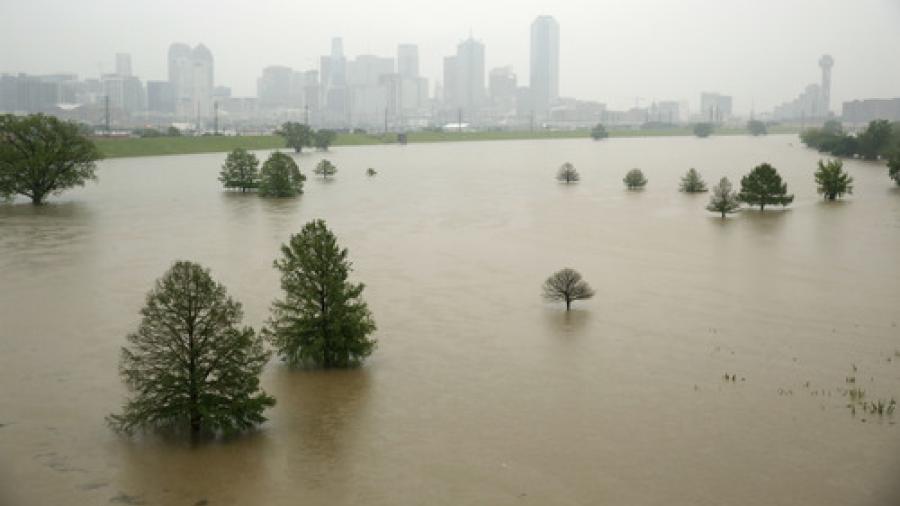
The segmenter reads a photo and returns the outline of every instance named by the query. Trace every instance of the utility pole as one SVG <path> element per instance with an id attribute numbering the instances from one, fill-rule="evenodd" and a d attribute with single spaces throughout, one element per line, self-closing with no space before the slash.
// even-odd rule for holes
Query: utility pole
<path id="1" fill-rule="evenodd" d="M 384 133 L 387 134 L 388 132 L 388 109 L 389 108 L 385 107 L 384 112 Z"/>
<path id="2" fill-rule="evenodd" d="M 458 120 L 457 124 L 458 128 L 458 132 L 462 133 L 462 107 L 458 108 Z"/>
<path id="3" fill-rule="evenodd" d="M 309 119 L 310 113 L 309 106 L 307 103 L 305 106 L 305 123 L 308 127 L 309 125 Z"/>
<path id="4" fill-rule="evenodd" d="M 107 137 L 111 135 L 110 125 L 110 121 L 109 98 L 108 93 L 105 97 L 105 124 Z"/>
<path id="5" fill-rule="evenodd" d="M 534 122 L 535 118 L 534 111 L 532 108 L 530 116 L 530 129 L 531 133 L 534 133 Z"/>
<path id="6" fill-rule="evenodd" d="M 218 112 L 219 106 L 218 101 L 214 101 L 214 135 L 219 135 L 218 120 Z"/>

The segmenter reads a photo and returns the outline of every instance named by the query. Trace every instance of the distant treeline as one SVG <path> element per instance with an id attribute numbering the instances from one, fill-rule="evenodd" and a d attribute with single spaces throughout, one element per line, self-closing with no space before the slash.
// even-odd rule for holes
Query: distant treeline
<path id="1" fill-rule="evenodd" d="M 900 155 L 900 122 L 892 123 L 886 120 L 875 120 L 869 123 L 866 129 L 856 134 L 845 132 L 840 122 L 833 120 L 829 120 L 820 128 L 811 128 L 803 131 L 800 135 L 801 140 L 804 144 L 821 152 L 826 152 L 839 157 L 857 157 L 867 160 L 872 160 L 894 158 Z"/>

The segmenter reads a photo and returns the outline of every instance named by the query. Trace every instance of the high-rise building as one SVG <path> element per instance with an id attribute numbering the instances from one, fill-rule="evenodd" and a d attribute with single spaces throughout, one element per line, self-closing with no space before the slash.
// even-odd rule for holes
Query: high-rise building
<path id="1" fill-rule="evenodd" d="M 208 48 L 201 43 L 192 49 L 185 44 L 175 43 L 170 46 L 168 54 L 168 65 L 169 81 L 172 85 L 175 99 L 175 109 L 176 115 L 184 119 L 201 120 L 209 118 L 212 113 L 212 97 L 214 86 L 214 63 L 212 55 Z"/>
<path id="2" fill-rule="evenodd" d="M 543 15 L 536 18 L 531 26 L 530 63 L 530 83 L 533 105 L 538 116 L 544 117 L 548 114 L 550 105 L 559 95 L 559 24 L 552 16 Z"/>
<path id="3" fill-rule="evenodd" d="M 413 44 L 401 44 L 398 46 L 397 59 L 397 71 L 402 78 L 414 79 L 419 77 L 419 63 L 418 46 Z"/>
<path id="4" fill-rule="evenodd" d="M 260 108 L 272 108 L 287 107 L 290 105 L 292 82 L 294 72 L 291 68 L 284 66 L 268 66 L 262 70 L 262 75 L 257 81 L 257 95 Z"/>
<path id="5" fill-rule="evenodd" d="M 128 77 L 132 75 L 132 68 L 131 55 L 127 53 L 117 53 L 115 56 L 116 65 L 115 66 L 116 70 L 115 73 L 119 75 L 124 77 Z"/>
<path id="6" fill-rule="evenodd" d="M 168 114 L 174 114 L 175 110 L 175 99 L 174 90 L 170 81 L 147 81 L 146 87 L 147 89 L 147 108 L 150 112 Z"/>
<path id="7" fill-rule="evenodd" d="M 458 45 L 456 57 L 456 89 L 457 107 L 462 108 L 464 114 L 470 121 L 476 117 L 485 100 L 485 46 L 480 42 L 470 37 Z"/>
<path id="8" fill-rule="evenodd" d="M 443 61 L 443 100 L 446 105 L 454 108 L 458 106 L 458 81 L 457 56 L 446 56 Z"/>
<path id="9" fill-rule="evenodd" d="M 819 65 L 822 71 L 821 84 L 821 93 L 822 99 L 820 103 L 822 117 L 830 115 L 831 111 L 830 106 L 831 72 L 834 62 L 831 56 L 826 54 L 821 57 L 819 61 Z"/>
<path id="10" fill-rule="evenodd" d="M 701 114 L 704 121 L 715 122 L 720 122 L 728 120 L 732 114 L 732 97 L 712 92 L 701 92 L 700 106 Z"/>

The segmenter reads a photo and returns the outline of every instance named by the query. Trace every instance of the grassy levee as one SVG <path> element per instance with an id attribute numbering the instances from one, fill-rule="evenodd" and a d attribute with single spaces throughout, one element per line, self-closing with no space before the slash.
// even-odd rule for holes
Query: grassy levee
<path id="1" fill-rule="evenodd" d="M 226 152 L 239 147 L 250 150 L 279 149 L 285 148 L 283 139 L 277 136 L 225 136 L 122 138 L 98 138 L 94 140 L 105 157 L 111 158 Z M 483 131 L 479 132 L 431 131 L 410 132 L 407 139 L 409 143 L 424 143 L 478 141 L 555 139 L 589 138 L 589 129 L 562 131 Z M 397 142 L 397 134 L 339 134 L 333 145 L 338 146 L 388 144 Z M 692 136 L 694 131 L 689 126 L 665 129 L 625 130 L 609 130 L 610 137 Z M 722 129 L 714 130 L 713 135 L 748 135 L 747 130 L 742 128 Z M 798 129 L 790 127 L 771 127 L 769 133 L 797 133 Z"/>

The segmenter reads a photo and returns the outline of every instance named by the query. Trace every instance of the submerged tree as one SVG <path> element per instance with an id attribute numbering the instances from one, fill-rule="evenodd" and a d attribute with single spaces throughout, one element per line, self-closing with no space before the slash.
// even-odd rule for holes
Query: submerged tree
<path id="1" fill-rule="evenodd" d="M 259 185 L 259 195 L 267 197 L 291 197 L 303 192 L 303 183 L 306 178 L 300 171 L 295 161 L 288 155 L 278 152 L 271 154 L 262 167 Z"/>
<path id="2" fill-rule="evenodd" d="M 629 171 L 623 179 L 624 185 L 625 183 L 627 189 L 632 190 L 641 189 L 647 184 L 647 180 L 640 169 L 635 168 Z"/>
<path id="3" fill-rule="evenodd" d="M 333 176 L 337 171 L 337 167 L 328 160 L 323 158 L 315 167 L 314 171 L 317 175 L 321 175 L 323 179 L 327 180 L 329 176 Z"/>
<path id="4" fill-rule="evenodd" d="M 698 123 L 694 125 L 693 130 L 694 135 L 698 137 L 703 138 L 707 137 L 712 134 L 714 128 L 711 123 Z"/>
<path id="5" fill-rule="evenodd" d="M 894 180 L 897 185 L 900 185 L 900 147 L 898 150 L 892 154 L 888 160 L 887 164 L 888 168 L 888 174 L 891 179 Z"/>
<path id="6" fill-rule="evenodd" d="M 315 136 L 314 132 L 308 125 L 296 122 L 286 122 L 274 133 L 284 138 L 287 147 L 293 148 L 299 154 L 305 146 L 312 146 Z"/>
<path id="7" fill-rule="evenodd" d="M 549 276 L 543 285 L 543 296 L 546 300 L 555 302 L 564 301 L 566 304 L 566 311 L 570 310 L 571 303 L 576 300 L 583 300 L 590 299 L 595 293 L 586 281 L 583 280 L 581 274 L 570 268 L 565 268 Z"/>
<path id="8" fill-rule="evenodd" d="M 732 188 L 732 184 L 725 176 L 712 189 L 712 194 L 706 209 L 712 212 L 716 212 L 720 213 L 723 220 L 727 215 L 738 211 L 740 207 L 740 202 L 737 195 Z"/>
<path id="9" fill-rule="evenodd" d="M 315 132 L 313 137 L 315 146 L 318 150 L 327 151 L 336 138 L 338 134 L 332 130 L 322 129 Z"/>
<path id="10" fill-rule="evenodd" d="M 273 263 L 281 273 L 281 286 L 285 293 L 284 299 L 275 301 L 266 327 L 263 331 L 277 349 L 280 356 L 291 364 L 305 364 L 323 367 L 346 367 L 358 364 L 372 352 L 376 342 L 366 337 L 377 328 L 370 312 L 361 295 L 365 285 L 351 283 L 347 280 L 352 264 L 347 260 L 348 250 L 339 248 L 335 237 L 323 220 L 316 220 L 306 224 L 300 233 L 293 235 L 288 244 L 281 246 L 282 257 Z"/>
<path id="11" fill-rule="evenodd" d="M 793 200 L 795 196 L 787 193 L 787 184 L 782 182 L 781 178 L 774 167 L 767 163 L 763 163 L 752 170 L 750 174 L 743 177 L 741 181 L 741 188 L 738 199 L 752 206 L 758 206 L 762 212 L 766 205 L 778 204 L 782 206 L 788 206 Z"/>
<path id="12" fill-rule="evenodd" d="M 817 186 L 817 191 L 824 196 L 825 199 L 832 200 L 839 198 L 844 194 L 852 194 L 853 186 L 853 178 L 843 170 L 843 165 L 841 160 L 831 160 L 827 161 L 819 160 L 818 164 L 818 168 L 814 175 Z"/>
<path id="13" fill-rule="evenodd" d="M 375 169 L 370 167 L 371 168 L 368 168 L 366 172 L 367 176 L 375 176 L 377 173 Z"/>
<path id="14" fill-rule="evenodd" d="M 240 325 L 243 315 L 241 304 L 228 297 L 225 287 L 212 279 L 208 270 L 195 263 L 179 260 L 157 282 L 147 297 L 138 329 L 126 338 L 131 345 L 122 349 L 120 369 L 125 382 L 134 395 L 125 403 L 122 413 L 108 416 L 112 428 L 130 434 L 136 430 L 188 428 L 194 436 L 203 430 L 214 432 L 232 433 L 250 428 L 265 421 L 262 411 L 275 404 L 275 399 L 260 390 L 259 376 L 271 354 L 264 349 L 262 340 L 251 328 Z"/>
<path id="15" fill-rule="evenodd" d="M 556 179 L 561 182 L 567 183 L 578 182 L 580 179 L 580 175 L 572 164 L 568 162 L 566 162 L 559 168 L 556 175 Z"/>
<path id="16" fill-rule="evenodd" d="M 95 162 L 102 157 L 93 142 L 85 137 L 76 123 L 60 120 L 55 117 L 42 115 L 18 116 L 7 114 L 0 116 L 0 196 L 22 195 L 31 199 L 33 205 L 41 205 L 48 195 L 60 193 L 64 190 L 84 185 L 88 180 L 96 180 Z"/>
<path id="17" fill-rule="evenodd" d="M 707 188 L 705 183 L 696 169 L 690 168 L 688 172 L 681 178 L 680 191 L 690 193 L 706 192 Z"/>
<path id="18" fill-rule="evenodd" d="M 747 128 L 750 133 L 754 136 L 758 136 L 767 134 L 767 128 L 765 123 L 761 121 L 757 120 L 750 120 L 747 124 Z"/>
<path id="19" fill-rule="evenodd" d="M 227 157 L 225 163 L 223 164 L 219 179 L 225 188 L 235 188 L 239 189 L 243 192 L 258 186 L 259 182 L 258 160 L 255 155 L 242 148 L 235 148 Z"/>
<path id="20" fill-rule="evenodd" d="M 593 127 L 591 131 L 591 136 L 594 141 L 599 140 L 607 138 L 609 135 L 604 125 L 599 123 Z"/>

